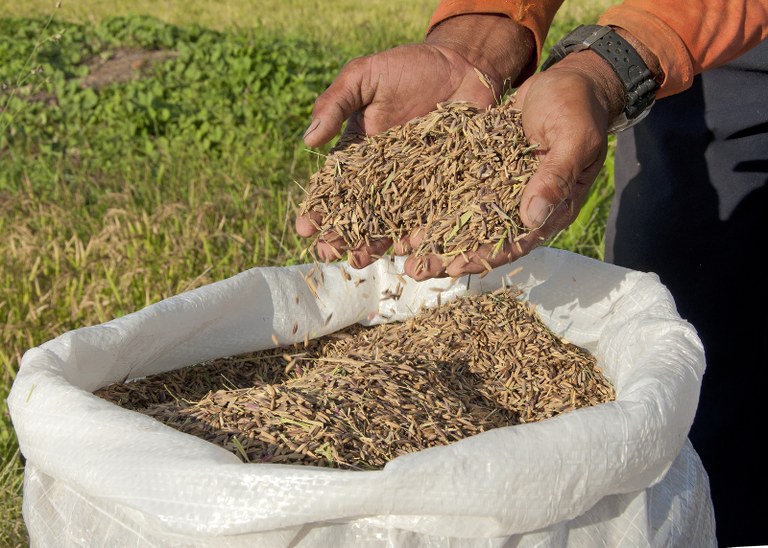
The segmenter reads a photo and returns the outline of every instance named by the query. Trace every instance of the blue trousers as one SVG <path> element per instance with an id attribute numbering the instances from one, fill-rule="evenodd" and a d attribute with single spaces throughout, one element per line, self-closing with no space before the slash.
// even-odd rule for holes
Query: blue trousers
<path id="1" fill-rule="evenodd" d="M 693 87 L 686 92 L 658 101 L 645 121 L 618 135 L 615 165 L 616 190 L 606 234 L 606 261 L 638 270 L 655 272 L 672 293 L 681 316 L 694 325 L 704 345 L 707 363 L 697 414 L 689 436 L 709 475 L 720 546 L 768 545 L 768 526 L 765 513 L 768 508 L 768 457 L 764 448 L 768 437 L 768 291 L 768 271 L 757 264 L 767 258 L 768 237 L 768 40 L 732 62 L 696 77 Z"/>

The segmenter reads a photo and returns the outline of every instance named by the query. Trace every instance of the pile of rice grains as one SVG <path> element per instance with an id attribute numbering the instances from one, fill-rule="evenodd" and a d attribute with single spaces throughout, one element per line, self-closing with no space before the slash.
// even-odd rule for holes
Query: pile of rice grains
<path id="1" fill-rule="evenodd" d="M 172 427 L 227 448 L 247 462 L 299 464 L 355 469 L 378 469 L 399 455 L 449 443 L 495 428 L 536 421 L 614 399 L 613 388 L 600 371 L 593 356 L 553 334 L 511 288 L 490 293 L 464 296 L 420 312 L 408 320 L 368 327 L 358 325 L 303 344 L 220 359 L 126 383 L 114 384 L 97 391 L 97 395 L 125 408 L 147 414 Z"/>
<path id="2" fill-rule="evenodd" d="M 491 429 L 542 420 L 574 409 L 613 400 L 615 391 L 587 352 L 556 337 L 511 288 L 490 293 L 463 297 L 420 312 L 408 321 L 371 327 L 355 326 L 304 344 L 216 360 L 127 383 L 114 384 L 98 391 L 98 395 L 123 407 L 152 416 L 169 426 L 228 448 L 246 462 L 300 464 L 355 469 L 378 469 L 399 455 L 450 443 Z M 517 213 L 521 191 L 537 163 L 521 131 L 519 112 L 508 102 L 482 112 L 464 103 L 441 105 L 435 112 L 378 136 L 338 145 L 312 179 L 302 211 L 321 211 L 320 235 L 333 230 L 351 246 L 385 236 L 396 240 L 417 227 L 425 228 L 425 239 L 415 254 L 437 253 L 450 258 L 489 243 L 497 248 L 526 234 Z"/>
<path id="3" fill-rule="evenodd" d="M 299 213 L 303 215 L 314 213 L 312 219 L 318 232 L 315 239 L 327 239 L 331 232 L 351 248 L 382 238 L 390 238 L 395 242 L 417 230 L 423 230 L 423 240 L 411 254 L 417 257 L 433 254 L 440 256 L 446 264 L 456 257 L 476 250 L 482 245 L 489 245 L 495 253 L 505 244 L 512 246 L 528 233 L 519 216 L 519 204 L 523 189 L 538 164 L 534 146 L 528 143 L 522 130 L 521 115 L 511 98 L 497 106 L 482 110 L 463 102 L 445 103 L 429 114 L 379 135 L 341 139 L 327 157 L 323 166 L 311 178 Z"/>

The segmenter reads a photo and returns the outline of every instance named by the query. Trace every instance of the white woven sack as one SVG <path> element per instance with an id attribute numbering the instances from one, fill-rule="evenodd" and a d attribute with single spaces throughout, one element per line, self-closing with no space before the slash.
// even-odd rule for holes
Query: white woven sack
<path id="1" fill-rule="evenodd" d="M 381 297 L 401 284 L 402 259 L 384 259 L 344 280 L 338 263 L 322 267 L 324 281 L 315 299 L 303 277 L 312 266 L 252 269 L 226 280 L 180 294 L 113 321 L 69 332 L 26 353 L 8 401 L 26 466 L 23 511 L 33 545 L 46 546 L 624 546 L 714 546 L 714 527 L 707 476 L 686 437 L 696 408 L 704 362 L 703 350 L 693 328 L 679 317 L 669 294 L 654 275 L 627 270 L 565 252 L 542 247 L 515 263 L 480 276 L 405 283 L 399 301 Z M 542 422 L 497 429 L 454 443 L 393 459 L 383 470 L 359 472 L 290 465 L 244 464 L 228 451 L 92 396 L 94 390 L 116 381 L 172 370 L 205 360 L 273 347 L 272 334 L 286 344 L 326 334 L 357 322 L 370 323 L 403 319 L 419 309 L 464 293 L 495 290 L 502 282 L 519 286 L 552 330 L 593 353 L 617 390 L 617 401 L 568 413 Z"/>

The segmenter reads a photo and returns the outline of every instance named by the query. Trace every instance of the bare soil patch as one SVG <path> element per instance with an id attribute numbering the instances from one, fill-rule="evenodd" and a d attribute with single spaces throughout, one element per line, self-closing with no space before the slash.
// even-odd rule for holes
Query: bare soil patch
<path id="1" fill-rule="evenodd" d="M 99 89 L 109 85 L 126 82 L 148 76 L 156 65 L 178 56 L 178 52 L 167 50 L 150 51 L 139 49 L 122 48 L 113 51 L 106 55 L 102 54 L 93 58 L 87 62 L 89 73 L 82 81 L 82 86 L 94 89 Z"/>

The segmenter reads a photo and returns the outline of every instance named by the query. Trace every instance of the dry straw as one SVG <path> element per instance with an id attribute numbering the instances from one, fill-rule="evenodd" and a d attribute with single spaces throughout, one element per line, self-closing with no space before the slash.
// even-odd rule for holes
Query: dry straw
<path id="1" fill-rule="evenodd" d="M 589 353 L 555 336 L 511 289 L 465 297 L 420 313 L 408 321 L 367 328 L 356 326 L 297 347 L 268 350 L 244 356 L 220 359 L 130 383 L 110 385 L 96 394 L 124 407 L 150 415 L 172 427 L 227 448 L 248 462 L 305 464 L 353 469 L 378 469 L 397 456 L 466 438 L 490 429 L 536 421 L 613 399 L 615 393 Z"/>
<path id="2" fill-rule="evenodd" d="M 440 255 L 446 264 L 456 256 L 475 251 L 482 245 L 490 245 L 495 253 L 505 244 L 512 245 L 527 233 L 518 214 L 522 190 L 538 164 L 533 146 L 527 142 L 522 129 L 520 112 L 514 105 L 513 98 L 482 111 L 464 102 L 441 103 L 435 111 L 379 135 L 342 139 L 330 153 L 321 169 L 311 177 L 300 211 L 304 216 L 314 212 L 314 223 L 320 239 L 328 239 L 331 233 L 340 237 L 350 249 L 385 237 L 396 241 L 422 228 L 425 237 L 413 252 L 415 256 Z"/>

